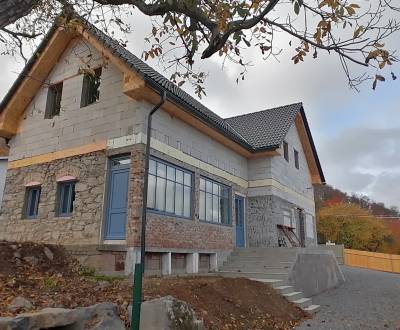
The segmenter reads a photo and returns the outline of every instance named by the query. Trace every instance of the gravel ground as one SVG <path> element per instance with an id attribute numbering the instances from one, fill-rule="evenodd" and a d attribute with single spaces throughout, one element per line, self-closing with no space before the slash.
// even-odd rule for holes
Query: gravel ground
<path id="1" fill-rule="evenodd" d="M 344 284 L 338 288 L 326 292 L 320 295 L 313 297 L 313 304 L 322 305 L 312 320 L 308 320 L 295 329 L 297 330 L 314 329 L 318 330 L 329 329 L 334 330 L 349 329 L 354 330 L 363 329 L 387 329 L 400 330 L 400 274 L 395 274 L 343 266 L 342 270 L 346 280 Z"/>

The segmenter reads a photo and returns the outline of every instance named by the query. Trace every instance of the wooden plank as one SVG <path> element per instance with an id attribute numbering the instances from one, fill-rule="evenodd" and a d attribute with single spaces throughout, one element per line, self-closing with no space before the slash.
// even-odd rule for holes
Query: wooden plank
<path id="1" fill-rule="evenodd" d="M 16 92 L 0 115 L 0 135 L 4 137 L 10 137 L 17 133 L 20 118 L 33 98 L 44 83 L 48 75 L 63 53 L 71 41 L 76 35 L 67 32 L 60 28 L 54 33 L 54 34 L 43 51 L 39 56 L 36 62 L 22 82 Z"/>
<path id="2" fill-rule="evenodd" d="M 311 176 L 311 180 L 313 184 L 322 184 L 321 177 L 319 173 L 318 167 L 312 149 L 303 120 L 300 113 L 298 113 L 295 119 L 295 123 L 299 136 L 302 145 L 303 151 L 304 151 Z"/>
<path id="3" fill-rule="evenodd" d="M 400 255 L 396 255 L 381 253 L 348 249 L 344 249 L 345 263 L 346 265 L 365 268 L 376 270 L 389 272 L 400 273 Z"/>
<path id="4" fill-rule="evenodd" d="M 108 142 L 104 140 L 100 142 L 84 145 L 77 147 L 71 148 L 49 153 L 31 157 L 18 160 L 12 161 L 8 163 L 8 169 L 12 169 L 29 166 L 31 165 L 44 163 L 53 161 L 59 159 L 85 154 L 98 151 L 105 150 Z"/>

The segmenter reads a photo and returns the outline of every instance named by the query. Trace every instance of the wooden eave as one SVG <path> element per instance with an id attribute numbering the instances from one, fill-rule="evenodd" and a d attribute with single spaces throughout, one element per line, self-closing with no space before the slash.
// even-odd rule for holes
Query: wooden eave
<path id="1" fill-rule="evenodd" d="M 9 138 L 17 133 L 19 122 L 22 115 L 47 78 L 50 72 L 68 46 L 70 42 L 75 36 L 73 33 L 67 32 L 63 28 L 58 28 L 49 40 L 47 45 L 40 55 L 38 53 L 38 58 L 26 77 L 25 77 L 12 97 L 3 110 L 0 115 L 0 136 Z"/>
<path id="2" fill-rule="evenodd" d="M 313 150 L 307 131 L 304 121 L 300 112 L 298 112 L 295 118 L 295 125 L 297 129 L 303 150 L 305 154 L 306 159 L 310 173 L 311 177 L 312 184 L 322 184 L 324 183 L 320 173 L 318 165 Z"/>

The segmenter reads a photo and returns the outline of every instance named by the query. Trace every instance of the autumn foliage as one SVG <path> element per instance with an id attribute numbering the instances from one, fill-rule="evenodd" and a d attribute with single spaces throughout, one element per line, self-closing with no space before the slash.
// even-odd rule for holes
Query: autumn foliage
<path id="1" fill-rule="evenodd" d="M 392 232 L 386 224 L 381 220 L 376 218 L 370 214 L 368 210 L 362 208 L 358 205 L 350 203 L 333 203 L 323 207 L 319 210 L 318 215 L 317 229 L 318 233 L 319 241 L 323 243 L 329 240 L 338 244 L 343 244 L 346 248 L 376 252 L 386 252 L 389 247 L 394 244 L 394 240 Z"/>

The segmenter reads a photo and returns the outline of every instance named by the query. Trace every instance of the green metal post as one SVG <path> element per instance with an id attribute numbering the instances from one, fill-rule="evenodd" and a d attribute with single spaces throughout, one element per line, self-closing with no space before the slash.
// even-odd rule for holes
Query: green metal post
<path id="1" fill-rule="evenodd" d="M 131 319 L 131 330 L 139 330 L 140 324 L 141 307 L 142 297 L 142 264 L 140 263 L 136 263 L 135 266 L 134 277 L 133 300 Z"/>

